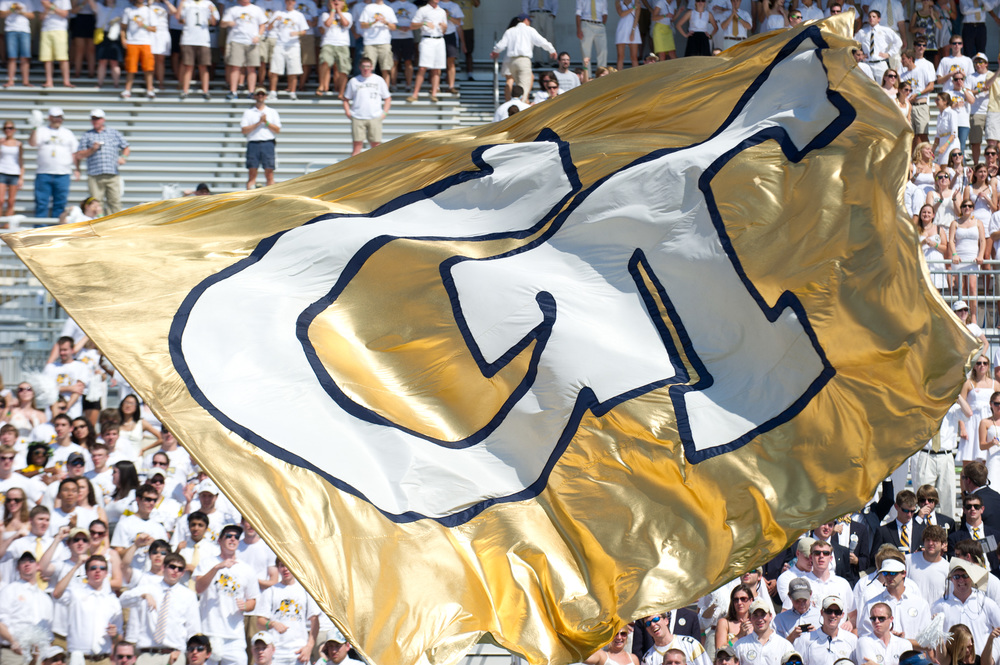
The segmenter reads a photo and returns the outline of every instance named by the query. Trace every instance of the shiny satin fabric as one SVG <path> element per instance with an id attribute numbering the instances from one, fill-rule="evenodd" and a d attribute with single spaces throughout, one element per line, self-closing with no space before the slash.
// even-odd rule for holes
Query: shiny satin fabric
<path id="1" fill-rule="evenodd" d="M 278 554 L 364 656 L 378 665 L 455 662 L 486 633 L 535 664 L 575 662 L 608 642 L 624 621 L 683 605 L 776 554 L 805 529 L 861 507 L 884 477 L 930 438 L 960 389 L 973 341 L 930 285 L 913 229 L 901 205 L 911 135 L 896 108 L 854 65 L 849 15 L 821 21 L 822 61 L 832 90 L 858 112 L 829 145 L 791 161 L 774 140 L 746 146 L 713 176 L 718 214 L 746 275 L 769 304 L 788 291 L 798 299 L 833 371 L 794 416 L 734 448 L 693 462 L 683 445 L 667 385 L 623 401 L 601 415 L 586 413 L 534 497 L 494 502 L 464 520 L 399 519 L 323 476 L 248 440 L 195 397 L 171 354 L 171 324 L 194 288 L 249 257 L 263 240 L 327 214 L 364 214 L 455 174 L 478 169 L 471 154 L 482 145 L 534 142 L 547 129 L 566 142 L 583 190 L 655 151 L 705 142 L 784 46 L 815 26 L 753 38 L 714 58 L 691 58 L 632 69 L 595 81 L 498 124 L 402 137 L 322 171 L 264 189 L 146 204 L 96 222 L 3 236 Z M 484 427 L 526 371 L 532 347 L 487 380 L 465 353 L 438 267 L 452 255 L 493 257 L 522 248 L 548 231 L 545 223 L 526 236 L 472 243 L 451 240 L 395 241 L 373 256 L 335 302 L 319 311 L 304 334 L 316 342 L 316 359 L 353 401 L 424 436 L 454 442 Z M 276 421 L 306 388 L 263 376 L 231 386 L 234 395 L 265 395 Z M 233 343 L 230 369 L 249 377 L 258 355 Z M 682 340 L 665 299 L 652 299 L 648 306 L 663 316 L 667 336 Z M 310 436 L 318 456 L 342 434 L 326 429 Z M 277 288 L 245 304 L 265 311 L 283 296 Z M 691 284 L 693 292 L 706 288 L 704 317 L 724 321 L 725 312 L 713 311 L 708 286 Z M 416 475 L 414 494 L 433 493 L 433 478 Z M 740 386 L 743 395 L 766 395 L 768 381 Z M 637 278 L 655 292 L 655 275 L 639 269 Z M 675 188 L 682 183 L 648 181 L 643 188 Z M 372 468 L 406 461 L 371 459 Z M 689 382 L 699 381 L 699 368 L 691 363 Z M 414 237 L 424 220 L 413 218 Z"/>

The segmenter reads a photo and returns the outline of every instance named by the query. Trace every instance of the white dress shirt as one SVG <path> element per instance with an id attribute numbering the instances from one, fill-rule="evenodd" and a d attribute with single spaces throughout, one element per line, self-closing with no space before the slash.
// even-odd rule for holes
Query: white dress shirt
<path id="1" fill-rule="evenodd" d="M 108 625 L 115 625 L 118 635 L 122 635 L 123 623 L 122 607 L 119 600 L 110 590 L 102 588 L 95 590 L 88 584 L 83 585 L 71 584 L 57 602 L 66 607 L 68 612 L 67 649 L 71 652 L 81 652 L 85 655 L 111 654 L 114 640 L 108 635 Z"/>
<path id="2" fill-rule="evenodd" d="M 507 30 L 493 48 L 493 52 L 497 53 L 506 50 L 509 58 L 522 57 L 532 57 L 534 47 L 542 48 L 547 54 L 556 52 L 555 47 L 538 32 L 522 21 L 513 27 Z"/>
<path id="3" fill-rule="evenodd" d="M 185 650 L 187 640 L 193 635 L 202 632 L 199 606 L 196 593 L 179 583 L 172 586 L 161 580 L 158 584 L 143 585 L 126 591 L 121 595 L 121 605 L 130 609 L 129 622 L 130 630 L 129 637 L 135 640 L 136 648 L 140 650 L 152 648 L 168 648 L 181 651 Z M 166 630 L 162 643 L 157 643 L 154 638 L 160 614 L 164 605 L 164 596 L 169 593 L 170 598 L 167 607 Z M 149 593 L 154 599 L 157 609 L 151 610 L 146 600 L 142 596 Z"/>

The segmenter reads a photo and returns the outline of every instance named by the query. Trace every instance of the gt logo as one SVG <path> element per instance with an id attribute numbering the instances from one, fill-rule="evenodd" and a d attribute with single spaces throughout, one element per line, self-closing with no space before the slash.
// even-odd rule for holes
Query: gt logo
<path id="1" fill-rule="evenodd" d="M 734 449 L 797 415 L 834 375 L 800 301 L 788 291 L 767 303 L 742 269 L 717 209 L 713 178 L 726 163 L 751 146 L 774 140 L 791 162 L 827 145 L 854 120 L 855 110 L 830 88 L 818 48 L 823 45 L 817 29 L 808 29 L 791 41 L 742 97 L 723 124 L 706 140 L 687 147 L 655 151 L 582 190 L 567 144 L 547 130 L 533 143 L 486 146 L 473 155 L 479 171 L 463 172 L 386 204 L 368 215 L 326 215 L 261 242 L 249 257 L 207 279 L 188 296 L 173 322 L 170 339 L 174 364 L 198 402 L 235 433 L 283 460 L 311 469 L 339 488 L 366 499 L 395 522 L 431 518 L 447 525 L 462 524 L 493 503 L 530 498 L 541 492 L 553 467 L 588 411 L 600 417 L 619 403 L 666 388 L 687 460 L 693 464 Z"/>

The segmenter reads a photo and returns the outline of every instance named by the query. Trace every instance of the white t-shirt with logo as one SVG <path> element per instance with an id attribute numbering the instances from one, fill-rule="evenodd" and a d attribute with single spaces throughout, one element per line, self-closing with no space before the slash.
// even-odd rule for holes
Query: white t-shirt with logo
<path id="1" fill-rule="evenodd" d="M 321 46 L 333 45 L 336 46 L 350 46 L 350 33 L 353 22 L 353 17 L 349 12 L 345 11 L 339 15 L 347 18 L 347 26 L 343 26 L 339 21 L 335 19 L 332 26 L 327 27 L 326 24 L 330 17 L 330 12 L 323 12 L 319 19 L 318 26 L 322 33 Z"/>
<path id="2" fill-rule="evenodd" d="M 254 39 L 260 35 L 259 27 L 267 22 L 267 17 L 263 9 L 253 4 L 245 5 L 236 5 L 226 9 L 222 21 L 235 24 L 228 30 L 227 42 L 248 45 L 254 43 Z"/>
<path id="3" fill-rule="evenodd" d="M 214 3 L 209 0 L 187 0 L 181 9 L 181 17 L 183 21 L 180 45 L 209 47 L 211 43 L 210 21 L 214 18 L 217 22 L 220 18 L 220 14 Z"/>

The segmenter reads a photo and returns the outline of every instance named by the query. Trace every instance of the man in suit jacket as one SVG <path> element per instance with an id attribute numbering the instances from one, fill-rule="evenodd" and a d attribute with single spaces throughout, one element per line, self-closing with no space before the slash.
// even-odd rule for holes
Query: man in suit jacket
<path id="1" fill-rule="evenodd" d="M 917 511 L 917 496 L 910 490 L 902 490 L 897 494 L 894 506 L 896 510 L 896 520 L 880 527 L 876 534 L 873 546 L 876 551 L 883 544 L 888 543 L 892 544 L 905 553 L 919 550 L 922 540 L 923 525 L 916 522 L 913 518 Z"/>
<path id="2" fill-rule="evenodd" d="M 974 494 L 980 498 L 984 507 L 983 519 L 988 527 L 1000 531 L 1000 493 L 998 493 L 989 486 L 988 472 L 984 462 L 977 460 L 968 464 L 964 467 L 960 478 L 961 486 L 964 495 Z"/>
<path id="3" fill-rule="evenodd" d="M 918 511 L 914 519 L 925 526 L 934 524 L 943 527 L 949 535 L 955 531 L 956 527 L 955 519 L 940 511 L 939 494 L 937 488 L 929 483 L 919 487 L 916 491 Z"/>
<path id="4" fill-rule="evenodd" d="M 949 548 L 954 551 L 958 543 L 965 540 L 972 540 L 979 543 L 985 555 L 988 566 L 994 574 L 1000 573 L 1000 561 L 997 554 L 997 545 L 1000 540 L 1000 532 L 988 526 L 983 519 L 984 505 L 977 493 L 966 496 L 963 502 L 963 521 L 959 528 L 949 536 Z"/>

